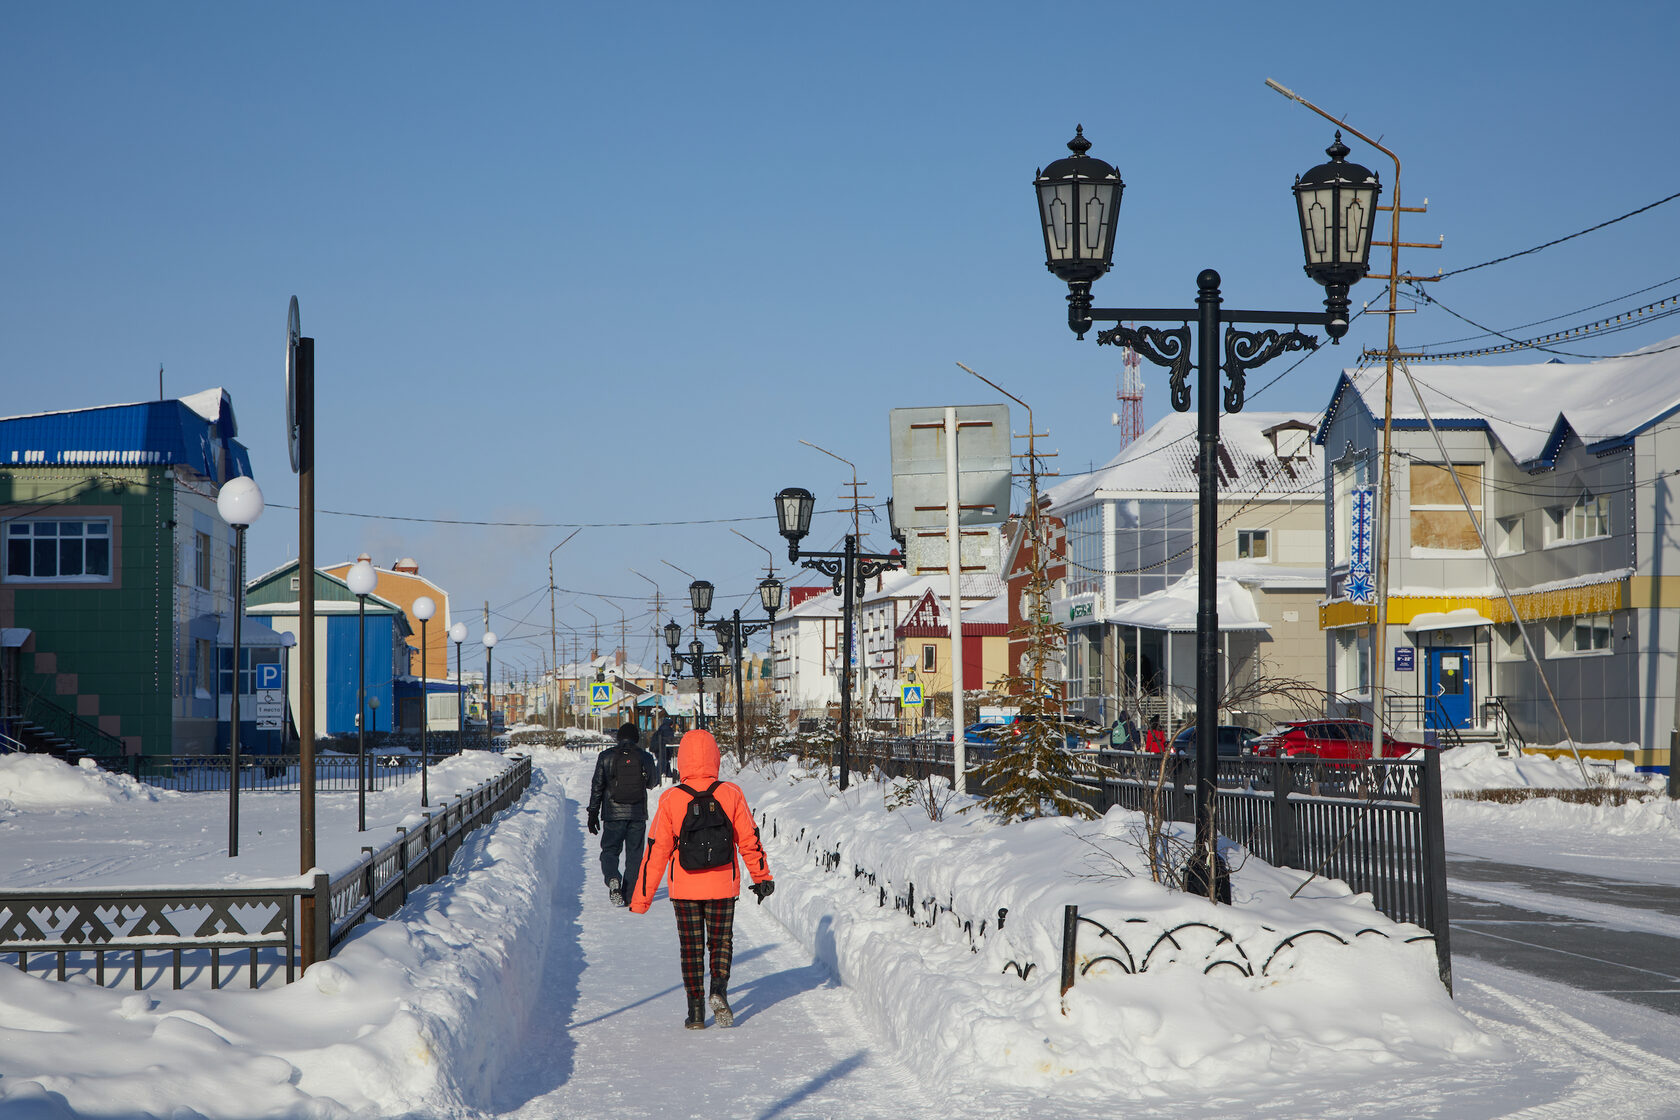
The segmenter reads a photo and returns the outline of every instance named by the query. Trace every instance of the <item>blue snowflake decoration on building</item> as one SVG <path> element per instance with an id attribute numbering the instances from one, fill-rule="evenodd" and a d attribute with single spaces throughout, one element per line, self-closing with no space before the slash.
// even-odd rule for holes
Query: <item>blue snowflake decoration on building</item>
<path id="1" fill-rule="evenodd" d="M 1361 566 L 1354 566 L 1350 570 L 1345 586 L 1345 593 L 1348 601 L 1359 604 L 1371 604 L 1374 600 L 1374 585 L 1368 568 Z"/>
<path id="2" fill-rule="evenodd" d="M 1373 489 L 1367 486 L 1355 488 L 1352 492 L 1352 501 L 1350 535 L 1351 564 L 1356 568 L 1370 569 L 1373 543 Z"/>

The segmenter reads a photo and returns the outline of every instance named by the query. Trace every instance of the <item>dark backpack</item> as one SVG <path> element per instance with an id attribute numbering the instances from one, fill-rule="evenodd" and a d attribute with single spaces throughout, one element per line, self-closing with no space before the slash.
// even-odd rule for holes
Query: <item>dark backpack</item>
<path id="1" fill-rule="evenodd" d="M 679 864 L 685 871 L 696 872 L 729 865 L 734 861 L 735 839 L 732 823 L 713 793 L 721 782 L 715 781 L 704 792 L 697 791 L 684 784 L 678 786 L 691 796 L 691 801 L 684 815 L 676 843 Z"/>
<path id="2" fill-rule="evenodd" d="M 647 790 L 641 756 L 642 752 L 639 748 L 626 745 L 615 748 L 613 756 L 609 763 L 608 794 L 613 802 L 624 805 L 640 803 L 645 804 Z"/>

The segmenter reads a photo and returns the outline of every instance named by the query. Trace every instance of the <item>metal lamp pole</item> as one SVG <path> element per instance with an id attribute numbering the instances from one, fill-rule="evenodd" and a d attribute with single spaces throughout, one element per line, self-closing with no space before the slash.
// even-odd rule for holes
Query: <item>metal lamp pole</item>
<path id="1" fill-rule="evenodd" d="M 1079 129 L 1067 146 L 1072 154 L 1046 166 L 1035 179 L 1048 270 L 1068 284 L 1068 325 L 1081 339 L 1097 320 L 1122 324 L 1098 333 L 1098 344 L 1123 345 L 1170 371 L 1172 403 L 1179 412 L 1190 408 L 1191 319 L 1197 323 L 1198 501 L 1197 720 L 1196 853 L 1186 869 L 1185 890 L 1230 902 L 1228 872 L 1218 854 L 1213 812 L 1216 791 L 1219 666 L 1217 603 L 1218 461 L 1221 370 L 1231 379 L 1223 394 L 1226 412 L 1242 410 L 1246 372 L 1284 353 L 1318 347 L 1317 338 L 1295 330 L 1242 331 L 1228 325 L 1235 322 L 1322 326 L 1334 341 L 1348 332 L 1349 286 L 1366 274 L 1375 199 L 1380 188 L 1375 175 L 1361 166 L 1342 162 L 1348 150 L 1337 141 L 1328 151 L 1333 160 L 1302 175 L 1295 187 L 1308 275 L 1326 287 L 1325 312 L 1277 312 L 1222 309 L 1219 274 L 1210 268 L 1198 273 L 1195 309 L 1093 308 L 1090 284 L 1110 269 L 1123 183 L 1115 167 L 1086 154 L 1091 146 Z M 1152 320 L 1181 323 L 1177 328 L 1129 327 L 1123 323 Z M 1216 349 L 1222 324 L 1225 361 L 1222 366 Z"/>
<path id="2" fill-rule="evenodd" d="M 449 636 L 456 648 L 458 717 L 455 749 L 458 755 L 464 748 L 464 695 L 462 665 L 462 647 L 468 632 L 464 622 L 456 622 L 450 627 Z"/>
<path id="3" fill-rule="evenodd" d="M 233 684 L 230 703 L 230 715 L 228 857 L 238 856 L 240 751 L 240 692 L 241 626 L 244 606 L 245 531 L 262 513 L 264 506 L 262 494 L 254 480 L 241 476 L 229 480 L 222 486 L 217 499 L 218 512 L 226 523 L 234 528 L 236 541 L 234 574 L 233 641 Z"/>
<path id="4" fill-rule="evenodd" d="M 374 589 L 377 583 L 377 574 L 370 561 L 360 560 L 347 573 L 346 583 L 358 600 L 357 721 L 358 741 L 358 831 L 366 831 L 366 803 L 367 781 L 366 756 L 366 721 L 365 610 L 366 598 Z"/>
<path id="5" fill-rule="evenodd" d="M 847 534 L 843 552 L 800 552 L 799 543 L 808 532 L 816 498 L 808 489 L 790 487 L 782 490 L 775 497 L 779 531 L 788 541 L 789 560 L 832 577 L 834 592 L 842 596 L 843 606 L 841 728 L 839 756 L 839 789 L 848 789 L 851 734 L 853 611 L 855 598 L 862 593 L 865 581 L 886 571 L 905 567 L 905 559 L 896 553 L 887 555 L 859 552 L 856 535 Z"/>
<path id="6" fill-rule="evenodd" d="M 486 654 L 485 690 L 486 750 L 493 750 L 493 729 L 492 725 L 493 709 L 493 687 L 492 682 L 493 650 L 498 640 L 496 633 L 487 630 L 482 639 Z"/>
<path id="7" fill-rule="evenodd" d="M 421 711 L 420 716 L 422 755 L 421 772 L 422 808 L 429 807 L 428 782 L 429 749 L 428 744 L 429 707 L 429 690 L 427 674 L 427 633 L 429 620 L 435 615 L 436 603 L 429 597 L 423 596 L 416 599 L 411 608 L 416 618 L 421 624 Z"/>

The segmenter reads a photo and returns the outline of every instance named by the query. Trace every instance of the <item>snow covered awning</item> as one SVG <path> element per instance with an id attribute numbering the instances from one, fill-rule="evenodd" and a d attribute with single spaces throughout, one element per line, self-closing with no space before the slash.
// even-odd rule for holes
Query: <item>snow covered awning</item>
<path id="1" fill-rule="evenodd" d="M 1494 626 L 1494 621 L 1484 616 L 1477 609 L 1466 607 L 1444 612 L 1424 612 L 1417 615 L 1402 627 L 1409 632 L 1416 632 L 1475 627 Z"/>
<path id="2" fill-rule="evenodd" d="M 1193 633 L 1197 630 L 1197 610 L 1198 588 L 1196 576 L 1192 574 L 1179 580 L 1169 588 L 1121 605 L 1106 615 L 1104 621 L 1113 624 L 1172 632 Z M 1253 595 L 1235 579 L 1220 577 L 1216 586 L 1216 605 L 1219 632 L 1250 631 L 1269 631 L 1269 625 L 1259 619 Z"/>

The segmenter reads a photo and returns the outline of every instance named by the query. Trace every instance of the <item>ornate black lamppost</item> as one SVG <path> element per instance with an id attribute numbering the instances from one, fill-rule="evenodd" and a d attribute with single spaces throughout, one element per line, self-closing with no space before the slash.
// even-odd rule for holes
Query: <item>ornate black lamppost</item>
<path id="1" fill-rule="evenodd" d="M 706 676 L 721 676 L 723 659 L 720 653 L 706 651 L 700 639 L 691 640 L 688 653 L 678 653 L 683 629 L 673 618 L 664 626 L 664 635 L 671 654 L 671 673 L 673 677 L 680 678 L 683 665 L 690 666 L 694 677 L 699 681 L 697 727 L 703 730 L 706 726 L 704 681 Z M 706 584 L 708 607 L 711 584 Z"/>
<path id="2" fill-rule="evenodd" d="M 904 567 L 905 559 L 897 554 L 878 554 L 859 552 L 855 535 L 847 534 L 842 552 L 800 552 L 799 543 L 808 533 L 815 502 L 814 494 L 805 489 L 792 486 L 779 492 L 775 499 L 779 531 L 789 541 L 789 560 L 833 578 L 833 591 L 843 597 L 841 726 L 839 752 L 839 789 L 845 790 L 849 783 L 851 720 L 853 609 L 856 597 L 862 594 L 867 580 L 886 571 Z"/>
<path id="3" fill-rule="evenodd" d="M 733 666 L 736 702 L 736 751 L 738 761 L 745 762 L 746 726 L 743 681 L 743 658 L 746 638 L 771 627 L 782 604 L 784 588 L 782 582 L 770 576 L 760 582 L 758 590 L 768 621 L 742 621 L 739 609 L 734 609 L 730 618 L 718 620 L 711 625 L 725 657 L 733 660 Z"/>
<path id="4" fill-rule="evenodd" d="M 1187 869 L 1185 889 L 1229 902 L 1228 874 L 1219 858 L 1212 811 L 1216 789 L 1218 700 L 1217 543 L 1218 442 L 1220 371 L 1231 379 L 1223 393 L 1226 411 L 1242 410 L 1245 373 L 1286 352 L 1318 347 L 1317 338 L 1294 330 L 1241 331 L 1228 323 L 1321 324 L 1334 341 L 1349 330 L 1348 289 L 1367 273 L 1371 225 L 1380 184 L 1374 172 L 1343 160 L 1348 151 L 1338 138 L 1326 152 L 1332 159 L 1300 176 L 1295 186 L 1308 275 L 1326 288 L 1325 312 L 1277 312 L 1221 309 L 1219 273 L 1207 268 L 1197 276 L 1198 292 L 1195 309 L 1093 308 L 1090 284 L 1110 269 L 1123 184 L 1116 168 L 1086 154 L 1091 146 L 1079 127 L 1067 146 L 1073 154 L 1044 167 L 1035 180 L 1047 268 L 1068 285 L 1068 326 L 1082 339 L 1094 322 L 1160 321 L 1181 323 L 1175 328 L 1118 325 L 1098 333 L 1098 343 L 1126 346 L 1169 371 L 1173 408 L 1187 412 L 1190 406 L 1191 320 L 1197 323 L 1198 464 L 1197 761 L 1197 850 Z M 1224 361 L 1216 349 L 1222 324 Z"/>

